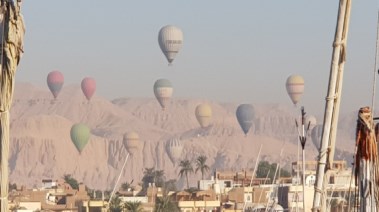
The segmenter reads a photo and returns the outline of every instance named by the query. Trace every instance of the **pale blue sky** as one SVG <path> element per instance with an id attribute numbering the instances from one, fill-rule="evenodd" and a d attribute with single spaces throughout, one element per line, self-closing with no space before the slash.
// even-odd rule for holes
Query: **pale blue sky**
<path id="1" fill-rule="evenodd" d="M 17 81 L 30 82 L 46 89 L 46 75 L 53 70 L 59 70 L 65 75 L 65 85 L 78 84 L 86 76 L 94 77 L 97 81 L 97 94 L 110 99 L 121 97 L 153 97 L 153 84 L 157 78 L 168 78 L 174 85 L 174 97 L 207 99 L 223 102 L 252 103 L 281 103 L 292 105 L 285 89 L 285 80 L 291 74 L 301 74 L 305 80 L 305 92 L 300 105 L 304 105 L 310 114 L 323 114 L 329 74 L 331 56 L 338 9 L 338 0 L 325 0 L 309 1 L 299 0 L 283 1 L 255 0 L 235 1 L 225 0 L 189 1 L 171 0 L 149 1 L 132 1 L 66 0 L 62 1 L 42 0 L 26 0 L 23 4 L 23 12 L 27 28 L 25 43 L 25 53 L 17 74 Z M 377 1 L 353 1 L 348 46 L 347 62 L 345 69 L 342 109 L 343 112 L 355 110 L 362 106 L 371 104 L 371 93 L 374 64 L 376 39 L 376 26 L 378 5 Z M 158 45 L 157 37 L 159 29 L 166 24 L 174 24 L 184 31 L 184 44 L 172 67 L 168 67 L 165 59 Z"/>

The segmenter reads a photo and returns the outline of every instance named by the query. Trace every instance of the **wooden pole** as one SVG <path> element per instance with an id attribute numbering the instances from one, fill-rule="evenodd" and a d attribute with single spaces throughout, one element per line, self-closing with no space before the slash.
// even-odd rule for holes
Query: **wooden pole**
<path id="1" fill-rule="evenodd" d="M 343 72 L 345 59 L 348 28 L 351 5 L 351 0 L 340 0 L 339 8 L 336 31 L 333 46 L 333 50 L 329 81 L 328 91 L 326 101 L 322 136 L 317 169 L 317 173 L 312 211 L 319 211 L 326 212 L 326 204 L 325 200 L 326 196 L 326 185 L 328 180 L 326 172 L 328 171 L 333 160 L 334 154 L 335 137 L 337 130 L 337 125 L 340 102 L 342 90 Z M 328 163 L 329 167 L 327 167 L 327 161 Z"/>
<path id="2" fill-rule="evenodd" d="M 21 0 L 13 1 L 15 0 L 1 0 L 0 13 L 0 44 L 1 42 L 0 51 L 0 115 L 0 149 L 1 158 L 0 156 L 1 175 L 0 186 L 1 212 L 5 212 L 8 211 L 8 184 L 9 166 L 8 162 L 9 158 L 9 111 L 11 107 L 15 83 L 15 76 L 18 65 L 23 52 L 23 39 L 25 30 L 23 18 L 20 12 Z"/>

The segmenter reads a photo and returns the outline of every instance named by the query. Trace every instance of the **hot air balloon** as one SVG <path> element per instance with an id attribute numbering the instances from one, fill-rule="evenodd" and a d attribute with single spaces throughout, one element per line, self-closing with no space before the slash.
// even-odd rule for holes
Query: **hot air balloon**
<path id="1" fill-rule="evenodd" d="M 163 53 L 167 59 L 170 65 L 172 63 L 179 51 L 182 47 L 183 41 L 183 35 L 182 31 L 178 27 L 170 25 L 169 25 L 162 27 L 159 32 L 158 39 L 159 45 Z"/>
<path id="2" fill-rule="evenodd" d="M 63 85 L 64 81 L 64 77 L 62 73 L 58 71 L 53 71 L 49 73 L 47 77 L 47 83 L 49 88 L 55 99 L 56 99 Z"/>
<path id="3" fill-rule="evenodd" d="M 167 150 L 167 152 L 172 162 L 175 164 L 175 162 L 179 161 L 182 155 L 183 147 L 182 142 L 177 138 L 173 138 L 168 141 L 166 146 Z"/>
<path id="4" fill-rule="evenodd" d="M 307 129 L 309 123 L 309 130 L 311 130 L 315 127 L 317 123 L 316 118 L 312 115 L 306 115 L 305 119 L 305 123 L 304 124 Z"/>
<path id="5" fill-rule="evenodd" d="M 236 111 L 236 116 L 239 123 L 242 129 L 246 136 L 253 124 L 253 122 L 255 118 L 254 109 L 252 105 L 248 104 L 242 104 L 240 105 L 239 105 Z"/>
<path id="6" fill-rule="evenodd" d="M 201 127 L 205 128 L 205 127 L 209 126 L 211 120 L 212 114 L 212 110 L 210 106 L 211 105 L 205 104 L 200 104 L 196 107 L 195 112 L 195 114 L 198 121 Z"/>
<path id="7" fill-rule="evenodd" d="M 318 149 L 320 148 L 321 138 L 322 140 L 322 135 L 323 125 L 319 124 L 321 125 L 316 125 L 312 130 L 311 135 L 312 141 L 316 148 Z"/>
<path id="8" fill-rule="evenodd" d="M 172 85 L 170 81 L 166 79 L 159 79 L 155 82 L 154 87 L 154 93 L 158 101 L 162 108 L 164 111 L 172 95 L 173 91 Z"/>
<path id="9" fill-rule="evenodd" d="M 93 78 L 87 77 L 83 79 L 81 83 L 81 87 L 84 94 L 88 101 L 90 100 L 94 93 L 96 89 L 96 82 Z"/>
<path id="10" fill-rule="evenodd" d="M 299 75 L 292 75 L 287 78 L 286 85 L 287 92 L 293 103 L 294 104 L 296 105 L 299 101 L 304 91 L 304 79 Z"/>
<path id="11" fill-rule="evenodd" d="M 124 134 L 123 138 L 123 142 L 124 146 L 128 152 L 132 155 L 133 155 L 138 151 L 139 147 L 139 135 L 135 132 L 132 132 Z"/>
<path id="12" fill-rule="evenodd" d="M 70 132 L 71 139 L 80 154 L 88 142 L 89 141 L 90 133 L 90 128 L 88 127 L 84 124 L 78 123 L 80 124 L 74 124 L 71 129 Z"/>

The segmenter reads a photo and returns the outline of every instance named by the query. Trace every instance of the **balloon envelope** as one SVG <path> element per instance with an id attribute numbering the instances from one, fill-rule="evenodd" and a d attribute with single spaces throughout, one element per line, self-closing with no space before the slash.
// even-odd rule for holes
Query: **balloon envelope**
<path id="1" fill-rule="evenodd" d="M 71 139 L 75 146 L 78 150 L 81 153 L 84 148 L 88 142 L 89 141 L 90 133 L 90 128 L 89 128 L 84 124 L 80 124 L 74 124 L 71 129 L 70 133 Z"/>
<path id="2" fill-rule="evenodd" d="M 254 109 L 252 105 L 248 104 L 242 104 L 240 105 L 239 105 L 236 111 L 236 116 L 239 123 L 242 129 L 246 136 L 253 124 L 253 122 L 255 118 Z"/>
<path id="3" fill-rule="evenodd" d="M 87 77 L 83 79 L 81 83 L 81 88 L 84 94 L 88 101 L 89 100 L 90 100 L 94 93 L 96 89 L 96 82 L 93 78 Z"/>
<path id="4" fill-rule="evenodd" d="M 49 73 L 47 77 L 47 83 L 49 88 L 55 99 L 56 99 L 63 85 L 64 81 L 64 77 L 62 73 L 58 71 L 53 71 Z"/>
<path id="5" fill-rule="evenodd" d="M 287 92 L 293 103 L 294 104 L 296 105 L 299 101 L 304 91 L 304 79 L 299 75 L 292 75 L 288 77 L 286 83 L 286 88 Z"/>
<path id="6" fill-rule="evenodd" d="M 167 146 L 166 146 L 168 154 L 170 158 L 173 163 L 177 162 L 181 158 L 183 150 L 183 146 L 181 140 L 177 138 L 172 138 L 174 139 L 170 139 L 167 143 Z"/>
<path id="7" fill-rule="evenodd" d="M 319 124 L 321 125 L 316 125 L 312 130 L 311 135 L 312 141 L 316 148 L 318 149 L 320 148 L 321 138 L 322 140 L 322 135 L 323 125 Z"/>
<path id="8" fill-rule="evenodd" d="M 304 124 L 307 129 L 309 123 L 309 130 L 311 130 L 316 126 L 317 122 L 316 118 L 312 115 L 306 115 L 305 119 L 305 123 Z"/>
<path id="9" fill-rule="evenodd" d="M 138 151 L 139 145 L 139 135 L 135 132 L 131 132 L 129 133 L 125 133 L 123 137 L 123 142 L 124 146 L 129 153 L 133 155 L 134 154 Z"/>
<path id="10" fill-rule="evenodd" d="M 195 110 L 195 114 L 198 122 L 199 122 L 200 126 L 204 128 L 205 127 L 209 126 L 211 120 L 212 114 L 212 110 L 210 106 L 211 105 L 205 104 L 201 104 L 197 106 Z"/>
<path id="11" fill-rule="evenodd" d="M 173 92 L 173 88 L 171 83 L 169 80 L 165 79 L 158 79 L 154 84 L 154 93 L 157 99 L 163 110 L 165 109 L 171 97 Z"/>
<path id="12" fill-rule="evenodd" d="M 159 45 L 163 53 L 170 64 L 172 63 L 179 51 L 182 47 L 183 41 L 183 35 L 182 31 L 178 27 L 170 25 L 169 25 L 162 27 L 159 32 L 158 39 Z"/>

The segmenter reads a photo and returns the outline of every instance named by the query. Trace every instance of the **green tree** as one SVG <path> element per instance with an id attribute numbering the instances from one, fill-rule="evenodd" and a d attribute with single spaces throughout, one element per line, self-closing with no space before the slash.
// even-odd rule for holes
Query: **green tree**
<path id="1" fill-rule="evenodd" d="M 133 180 L 130 182 L 125 182 L 121 184 L 121 189 L 124 191 L 128 191 L 129 189 L 134 190 L 134 186 L 132 186 Z"/>
<path id="2" fill-rule="evenodd" d="M 176 203 L 171 200 L 170 196 L 166 195 L 157 198 L 154 209 L 154 212 L 178 212 L 180 211 Z"/>
<path id="3" fill-rule="evenodd" d="M 97 190 L 86 187 L 86 189 L 87 193 L 91 200 L 92 199 L 101 199 L 103 195 L 102 191 L 101 190 Z"/>
<path id="4" fill-rule="evenodd" d="M 167 192 L 172 191 L 177 191 L 176 183 L 177 183 L 175 179 L 171 179 L 171 180 L 166 181 L 164 187 L 164 188 Z"/>
<path id="5" fill-rule="evenodd" d="M 185 176 L 186 177 L 187 187 L 188 190 L 189 186 L 188 175 L 194 172 L 192 165 L 192 163 L 188 160 L 183 160 L 181 161 L 180 162 L 179 167 L 181 167 L 179 174 L 180 178 L 181 177 Z"/>
<path id="6" fill-rule="evenodd" d="M 134 202 L 129 201 L 124 204 L 124 208 L 125 208 L 127 212 L 143 212 L 143 210 L 142 203 L 138 201 Z"/>
<path id="7" fill-rule="evenodd" d="M 184 190 L 189 193 L 194 194 L 199 191 L 201 191 L 196 187 L 192 187 Z"/>
<path id="8" fill-rule="evenodd" d="M 163 187 L 165 183 L 165 178 L 164 171 L 162 170 L 156 170 L 153 168 L 145 168 L 144 175 L 142 179 L 142 189 L 141 194 L 144 195 L 145 195 L 150 183 L 154 183 L 157 187 Z"/>
<path id="9" fill-rule="evenodd" d="M 70 185 L 73 189 L 77 189 L 79 188 L 79 184 L 78 181 L 69 174 L 65 174 L 67 175 L 64 175 L 64 181 Z"/>
<path id="10" fill-rule="evenodd" d="M 15 182 L 14 184 L 9 183 L 8 185 L 9 187 L 9 191 L 16 190 L 17 190 L 17 186 Z"/>
<path id="11" fill-rule="evenodd" d="M 165 178 L 164 171 L 162 170 L 155 170 L 154 174 L 155 178 L 155 182 L 154 180 L 156 186 L 159 187 L 163 187 L 165 182 Z"/>
<path id="12" fill-rule="evenodd" d="M 268 161 L 261 161 L 258 166 L 256 176 L 259 178 L 264 178 L 268 175 L 269 180 L 270 178 L 270 182 L 272 182 L 274 178 L 277 167 L 277 164 L 275 163 L 270 164 Z M 289 177 L 292 175 L 286 170 L 281 168 L 280 171 L 280 177 Z M 279 169 L 278 172 L 276 175 L 277 179 L 279 176 Z"/>
<path id="13" fill-rule="evenodd" d="M 202 177 L 201 179 L 204 180 L 204 173 L 208 172 L 210 169 L 208 165 L 206 165 L 206 163 L 207 157 L 204 155 L 200 155 L 202 156 L 197 157 L 196 162 L 196 166 L 195 173 L 196 173 L 200 170 Z"/>
<path id="14" fill-rule="evenodd" d="M 113 197 L 109 205 L 109 208 L 110 212 L 122 212 L 123 210 L 122 203 L 121 205 L 121 200 L 118 196 L 114 196 L 116 197 Z"/>

